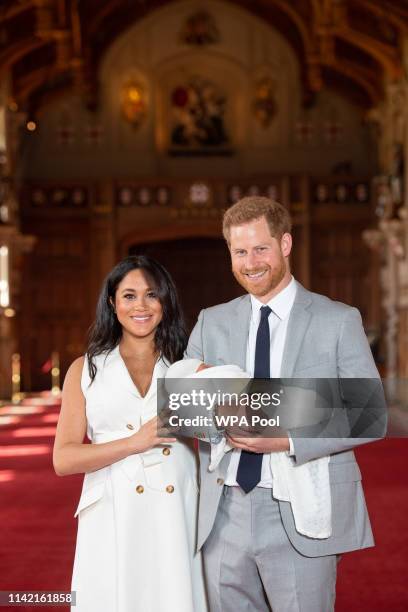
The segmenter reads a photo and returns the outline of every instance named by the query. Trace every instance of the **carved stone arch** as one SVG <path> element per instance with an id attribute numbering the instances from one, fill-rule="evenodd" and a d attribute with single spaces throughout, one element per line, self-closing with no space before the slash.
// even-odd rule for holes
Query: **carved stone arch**
<path id="1" fill-rule="evenodd" d="M 297 11 L 288 3 L 283 0 L 272 0 L 272 3 L 276 5 L 279 9 L 287 15 L 296 27 L 303 43 L 305 52 L 308 56 L 313 54 L 316 49 L 312 39 L 312 37 L 307 25 Z"/>
<path id="2" fill-rule="evenodd" d="M 60 71 L 56 68 L 42 67 L 31 73 L 19 84 L 18 93 L 15 100 L 19 103 L 22 104 L 32 96 L 35 92 L 39 92 L 44 85 L 44 83 L 60 74 Z M 41 105 L 36 112 L 39 116 L 44 113 L 44 107 L 61 95 L 67 92 L 67 89 L 72 92 L 71 84 L 62 86 L 61 85 L 57 88 L 52 89 L 46 97 L 42 96 L 41 101 Z"/>
<path id="3" fill-rule="evenodd" d="M 365 7 L 370 12 L 382 19 L 386 19 L 402 33 L 406 33 L 408 30 L 408 21 L 397 14 L 376 3 L 376 0 L 357 0 L 359 4 Z M 318 2 L 318 0 L 313 0 L 314 2 Z"/>
<path id="4" fill-rule="evenodd" d="M 358 70 L 358 68 L 349 62 L 344 61 L 340 64 L 327 63 L 323 65 L 325 82 L 331 87 L 333 86 L 332 79 L 326 77 L 330 75 L 332 76 L 339 75 L 347 80 L 349 84 L 353 83 L 356 89 L 365 94 L 366 100 L 361 99 L 360 104 L 362 106 L 372 106 L 377 104 L 381 101 L 381 96 L 378 90 L 362 70 Z"/>
<path id="5" fill-rule="evenodd" d="M 401 73 L 400 61 L 396 54 L 392 54 L 391 49 L 384 44 L 378 41 L 372 40 L 368 36 L 348 28 L 339 31 L 337 35 L 352 44 L 361 49 L 376 59 L 378 63 L 382 66 L 386 74 L 390 75 L 393 78 L 397 78 Z"/>
<path id="6" fill-rule="evenodd" d="M 319 90 L 322 83 L 316 74 L 319 68 L 314 60 L 317 50 L 312 30 L 298 12 L 285 0 L 270 0 L 266 3 L 262 0 L 249 3 L 238 0 L 224 0 L 224 4 L 258 18 L 262 22 L 278 31 L 297 54 L 300 67 L 304 74 L 303 79 L 306 89 Z M 123 10 L 123 3 L 119 0 L 110 0 L 92 20 L 92 26 L 88 33 L 90 45 L 97 54 L 93 56 L 94 70 L 99 70 L 105 56 L 113 41 L 122 35 L 124 31 L 142 19 L 163 8 L 167 9 L 184 0 L 172 0 L 168 2 L 152 1 L 144 11 L 135 10 L 131 15 L 127 14 L 127 19 L 121 19 L 120 15 Z M 103 44 L 93 44 L 93 37 L 97 36 L 102 27 L 107 32 Z M 282 29 L 273 24 L 278 16 L 285 19 L 286 26 Z"/>
<path id="7" fill-rule="evenodd" d="M 12 65 L 17 61 L 23 58 L 31 52 L 45 45 L 44 41 L 33 36 L 32 38 L 18 42 L 10 47 L 7 47 L 5 51 L 0 56 L 0 77 L 9 70 Z"/>

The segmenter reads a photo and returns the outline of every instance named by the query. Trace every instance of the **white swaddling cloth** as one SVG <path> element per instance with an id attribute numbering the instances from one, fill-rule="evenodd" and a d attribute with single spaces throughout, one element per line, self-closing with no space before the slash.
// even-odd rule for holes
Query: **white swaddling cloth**
<path id="1" fill-rule="evenodd" d="M 292 508 L 296 530 L 301 534 L 311 538 L 322 539 L 328 538 L 332 534 L 331 505 L 331 496 L 329 474 L 329 456 L 325 456 L 298 466 L 286 451 L 270 453 L 270 463 L 273 479 L 272 487 L 274 497 L 279 500 L 289 502 Z M 250 379 L 250 375 L 235 365 L 216 366 L 196 372 L 202 361 L 195 359 L 187 359 L 175 363 L 169 368 L 166 374 L 166 387 L 171 385 L 170 378 L 192 378 L 215 379 L 219 378 L 230 379 L 242 379 L 239 384 L 242 391 Z M 211 457 L 209 471 L 214 471 L 218 466 L 224 454 L 234 449 L 223 437 L 218 444 L 211 444 Z"/>

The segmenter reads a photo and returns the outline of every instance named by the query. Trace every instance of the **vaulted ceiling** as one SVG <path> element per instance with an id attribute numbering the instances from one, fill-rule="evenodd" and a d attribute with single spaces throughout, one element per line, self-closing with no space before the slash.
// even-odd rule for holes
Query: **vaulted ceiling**
<path id="1" fill-rule="evenodd" d="M 107 48 L 130 25 L 161 6 L 177 0 L 0 0 L 0 77 L 7 73 L 11 76 L 11 91 L 14 106 L 33 112 L 67 88 L 78 87 L 90 107 L 98 105 L 98 67 Z M 263 19 L 281 32 L 297 53 L 302 71 L 305 103 L 312 102 L 314 93 L 325 87 L 337 88 L 364 108 L 376 105 L 383 96 L 384 76 L 394 80 L 402 74 L 402 41 L 408 30 L 408 0 L 228 0 Z"/>

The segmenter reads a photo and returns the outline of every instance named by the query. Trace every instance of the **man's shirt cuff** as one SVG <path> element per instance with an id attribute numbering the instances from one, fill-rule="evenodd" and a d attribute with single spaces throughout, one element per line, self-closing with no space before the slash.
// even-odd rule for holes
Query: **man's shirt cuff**
<path id="1" fill-rule="evenodd" d="M 295 454 L 293 442 L 291 436 L 288 434 L 289 445 L 290 447 L 288 451 L 287 450 L 288 456 L 294 456 Z"/>

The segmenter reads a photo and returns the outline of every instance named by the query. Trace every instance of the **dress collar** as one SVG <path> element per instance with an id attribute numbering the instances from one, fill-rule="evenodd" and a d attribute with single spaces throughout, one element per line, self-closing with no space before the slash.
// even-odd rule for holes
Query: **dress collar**
<path id="1" fill-rule="evenodd" d="M 149 399 L 156 391 L 156 378 L 164 377 L 168 367 L 167 362 L 163 356 L 159 356 L 156 362 L 153 370 L 151 382 L 148 390 L 145 396 L 141 396 L 131 377 L 125 362 L 120 353 L 119 344 L 111 351 L 121 375 L 122 382 L 132 394 L 144 400 Z"/>

